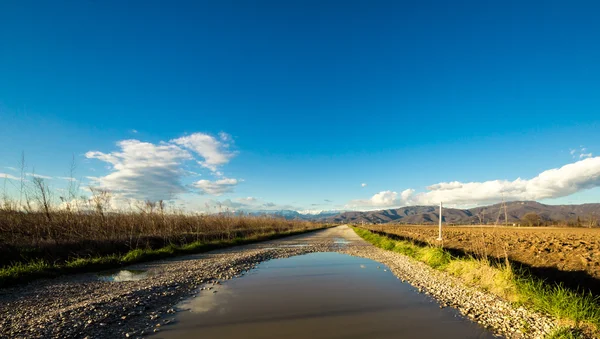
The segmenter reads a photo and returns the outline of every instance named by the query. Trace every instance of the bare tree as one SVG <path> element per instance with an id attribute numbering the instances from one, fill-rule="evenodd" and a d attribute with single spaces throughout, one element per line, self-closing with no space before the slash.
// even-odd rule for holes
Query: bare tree
<path id="1" fill-rule="evenodd" d="M 528 212 L 530 213 L 525 214 L 522 218 L 525 223 L 529 224 L 529 226 L 537 226 L 540 224 L 541 220 L 541 218 L 537 213 L 533 212 Z"/>
<path id="2" fill-rule="evenodd" d="M 592 212 L 589 216 L 588 221 L 588 227 L 591 228 L 597 226 L 598 222 L 598 217 L 593 213 Z"/>
<path id="3" fill-rule="evenodd" d="M 90 187 L 90 190 L 92 194 L 91 201 L 97 213 L 103 217 L 106 210 L 110 203 L 112 197 L 109 190 L 101 189 Z"/>
<path id="4" fill-rule="evenodd" d="M 485 211 L 483 208 L 477 215 L 478 219 L 479 217 L 479 222 L 481 225 L 485 224 Z"/>
<path id="5" fill-rule="evenodd" d="M 72 211 L 72 209 L 78 210 L 78 204 L 77 195 L 80 188 L 79 183 L 75 178 L 75 172 L 77 167 L 76 165 L 75 156 L 73 153 L 70 167 L 68 181 L 69 181 L 68 186 L 68 195 L 66 199 L 66 207 L 68 211 Z M 75 206 L 72 205 L 75 204 Z"/>
<path id="6" fill-rule="evenodd" d="M 158 204 L 158 208 L 161 215 L 164 216 L 165 208 L 166 208 L 164 200 L 159 200 L 157 204 Z"/>
<path id="7" fill-rule="evenodd" d="M 33 181 L 33 187 L 35 191 L 35 198 L 39 206 L 45 214 L 47 221 L 51 221 L 52 217 L 50 212 L 51 206 L 51 194 L 49 188 L 45 183 L 44 179 L 33 175 L 32 183 Z"/>
<path id="8" fill-rule="evenodd" d="M 499 206 L 497 218 L 495 222 L 494 226 L 497 226 L 500 220 L 501 212 L 502 211 L 501 206 Z"/>
<path id="9" fill-rule="evenodd" d="M 19 163 L 20 171 L 20 180 L 19 205 L 21 205 L 24 191 L 25 170 L 25 160 L 24 151 L 22 151 L 20 165 Z"/>
<path id="10" fill-rule="evenodd" d="M 145 203 L 146 212 L 150 214 L 153 214 L 157 204 L 157 202 L 149 200 L 146 200 Z"/>

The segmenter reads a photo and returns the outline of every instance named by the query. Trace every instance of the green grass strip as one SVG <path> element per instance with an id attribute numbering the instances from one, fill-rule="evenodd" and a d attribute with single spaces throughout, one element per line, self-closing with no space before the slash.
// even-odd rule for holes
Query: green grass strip
<path id="1" fill-rule="evenodd" d="M 133 264 L 182 255 L 201 253 L 217 249 L 265 241 L 319 230 L 324 228 L 284 232 L 278 233 L 274 232 L 246 237 L 206 242 L 199 241 L 190 243 L 180 246 L 170 245 L 157 249 L 134 249 L 124 254 L 114 254 L 109 256 L 76 258 L 61 264 L 51 263 L 41 259 L 27 263 L 17 263 L 0 269 L 0 288 L 7 287 L 32 281 L 41 278 L 50 278 L 68 274 L 91 272 L 120 267 Z"/>
<path id="2" fill-rule="evenodd" d="M 600 333 L 600 298 L 589 293 L 583 293 L 570 290 L 559 284 L 548 284 L 523 270 L 516 270 L 508 264 L 493 264 L 486 260 L 474 258 L 458 258 L 453 256 L 447 251 L 440 247 L 430 246 L 419 246 L 410 241 L 396 240 L 353 226 L 354 231 L 362 238 L 377 247 L 399 253 L 425 263 L 430 266 L 458 277 L 466 283 L 495 294 L 517 305 L 524 305 L 530 308 L 558 319 L 560 323 L 565 325 L 552 333 L 548 338 L 582 338 L 586 336 L 598 337 Z"/>

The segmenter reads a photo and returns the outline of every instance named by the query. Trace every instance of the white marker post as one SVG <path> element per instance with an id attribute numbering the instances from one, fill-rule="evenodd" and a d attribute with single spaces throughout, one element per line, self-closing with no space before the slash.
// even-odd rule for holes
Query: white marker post
<path id="1" fill-rule="evenodd" d="M 439 215 L 439 235 L 437 239 L 437 241 L 441 241 L 443 240 L 442 235 L 442 202 L 440 202 Z"/>

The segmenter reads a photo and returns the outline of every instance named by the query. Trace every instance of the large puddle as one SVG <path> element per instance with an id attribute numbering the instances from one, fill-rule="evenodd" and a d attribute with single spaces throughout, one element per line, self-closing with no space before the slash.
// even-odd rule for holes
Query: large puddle
<path id="1" fill-rule="evenodd" d="M 175 324 L 164 327 L 154 338 L 368 338 L 493 338 L 492 334 L 477 325 L 459 316 L 458 312 L 450 308 L 441 309 L 430 297 L 417 293 L 414 287 L 400 281 L 382 264 L 372 260 L 335 253 L 314 253 L 289 258 L 272 260 L 261 264 L 242 278 L 229 281 L 221 285 L 214 285 L 211 290 L 203 290 L 197 296 L 179 305 L 179 309 L 188 310 L 178 313 Z"/>

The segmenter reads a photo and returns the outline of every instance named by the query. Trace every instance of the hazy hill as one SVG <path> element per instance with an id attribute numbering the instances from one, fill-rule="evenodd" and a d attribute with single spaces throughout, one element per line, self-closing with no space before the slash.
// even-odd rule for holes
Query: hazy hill
<path id="1" fill-rule="evenodd" d="M 292 220 L 322 220 L 334 216 L 339 215 L 340 211 L 323 211 L 317 214 L 305 214 L 292 210 L 263 210 L 261 211 L 257 211 L 249 212 L 249 214 L 257 216 L 262 215 L 270 215 L 287 219 Z"/>

